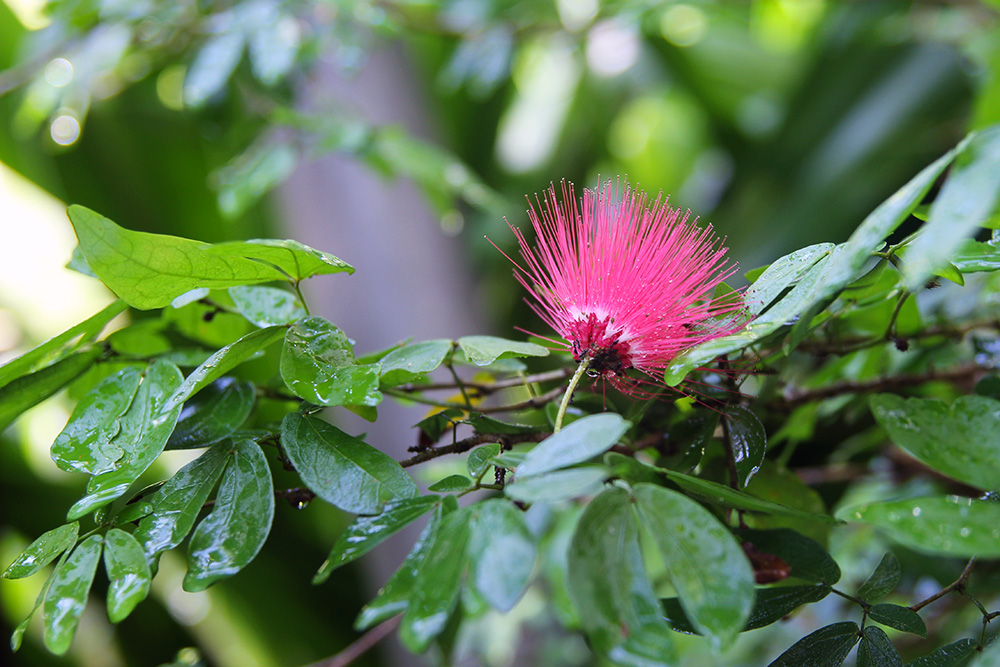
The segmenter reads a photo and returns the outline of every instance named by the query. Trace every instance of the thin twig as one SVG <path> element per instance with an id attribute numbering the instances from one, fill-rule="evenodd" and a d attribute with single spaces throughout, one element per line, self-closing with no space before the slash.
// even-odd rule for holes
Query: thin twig
<path id="1" fill-rule="evenodd" d="M 953 582 L 938 592 L 922 601 L 915 604 L 910 607 L 911 610 L 916 612 L 939 599 L 952 592 L 963 590 L 977 560 L 974 556 L 969 561 L 960 576 Z"/>
<path id="2" fill-rule="evenodd" d="M 517 411 L 542 407 L 562 395 L 563 391 L 561 387 L 556 388 L 539 396 L 518 403 L 496 406 L 482 406 L 476 407 L 475 411 L 482 414 Z M 394 388 L 392 389 L 382 389 L 383 393 L 408 401 L 445 408 L 452 408 L 463 411 L 467 410 L 467 406 L 461 403 L 446 401 L 439 401 L 419 396 L 409 395 Z"/>
<path id="3" fill-rule="evenodd" d="M 483 395 L 487 395 L 503 389 L 563 379 L 572 375 L 574 369 L 565 368 L 557 370 L 502 380 L 490 383 L 480 383 L 468 381 L 462 383 L 466 388 L 474 390 Z M 419 384 L 406 384 L 395 387 L 396 391 L 411 393 L 456 389 L 460 386 L 454 382 L 445 382 L 443 383 Z"/>
<path id="4" fill-rule="evenodd" d="M 511 445 L 523 442 L 538 442 L 552 434 L 542 431 L 523 434 L 498 434 L 480 433 L 444 446 L 424 450 L 411 457 L 400 462 L 401 467 L 411 467 L 420 463 L 449 454 L 463 453 L 472 449 L 481 444 L 500 443 L 506 448 Z"/>
<path id="5" fill-rule="evenodd" d="M 309 667 L 345 667 L 370 650 L 383 639 L 393 632 L 403 616 L 397 615 L 372 628 L 344 649 L 327 660 L 315 663 Z"/>

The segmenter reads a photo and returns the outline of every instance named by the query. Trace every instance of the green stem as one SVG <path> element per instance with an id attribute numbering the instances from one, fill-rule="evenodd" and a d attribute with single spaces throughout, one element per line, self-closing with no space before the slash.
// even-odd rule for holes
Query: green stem
<path id="1" fill-rule="evenodd" d="M 303 294 L 300 289 L 299 281 L 294 281 L 292 284 L 295 292 L 307 316 L 311 314 Z"/>
<path id="2" fill-rule="evenodd" d="M 554 425 L 554 433 L 556 433 L 561 429 L 564 417 L 572 397 L 581 379 L 589 366 L 589 358 L 584 357 L 571 379 L 560 405 Z"/>

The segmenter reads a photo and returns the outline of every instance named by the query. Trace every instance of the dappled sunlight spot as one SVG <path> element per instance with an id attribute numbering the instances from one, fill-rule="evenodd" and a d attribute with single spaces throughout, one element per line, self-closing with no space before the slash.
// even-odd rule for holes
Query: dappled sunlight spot
<path id="1" fill-rule="evenodd" d="M 634 24 L 620 20 L 605 20 L 596 25 L 589 31 L 586 48 L 586 56 L 588 65 L 595 74 L 609 77 L 624 73 L 637 62 L 640 50 L 640 42 L 637 28 Z"/>
<path id="2" fill-rule="evenodd" d="M 71 145 L 77 141 L 80 135 L 80 125 L 78 120 L 72 115 L 68 113 L 62 113 L 54 118 L 50 125 L 50 133 L 54 142 L 62 146 L 67 146 Z"/>
<path id="3" fill-rule="evenodd" d="M 63 87 L 69 84 L 73 80 L 74 71 L 72 63 L 64 58 L 55 58 L 47 64 L 44 70 L 44 77 L 47 83 L 55 87 Z"/>
<path id="4" fill-rule="evenodd" d="M 660 31 L 664 39 L 676 46 L 685 47 L 695 45 L 703 39 L 707 30 L 708 23 L 703 11 L 699 8 L 688 4 L 674 4 L 664 11 L 660 20 Z"/>
<path id="5" fill-rule="evenodd" d="M 50 23 L 49 19 L 45 14 L 45 8 L 48 3 L 47 0 L 3 0 L 7 6 L 26 29 L 34 31 L 47 27 Z"/>
<path id="6" fill-rule="evenodd" d="M 599 8 L 597 0 L 557 0 L 556 5 L 561 21 L 567 30 L 575 32 L 581 30 L 590 24 L 596 16 Z"/>

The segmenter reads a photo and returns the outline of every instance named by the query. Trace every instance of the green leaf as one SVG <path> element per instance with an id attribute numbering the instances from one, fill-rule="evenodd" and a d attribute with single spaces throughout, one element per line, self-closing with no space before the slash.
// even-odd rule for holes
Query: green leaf
<path id="1" fill-rule="evenodd" d="M 120 429 L 120 418 L 130 406 L 139 387 L 141 375 L 135 367 L 125 367 L 101 381 L 79 401 L 63 431 L 57 436 L 51 450 L 52 459 L 60 469 L 69 472 L 81 472 L 94 475 L 113 470 L 125 452 L 112 441 Z"/>
<path id="2" fill-rule="evenodd" d="M 872 606 L 868 612 L 869 619 L 901 631 L 912 633 L 926 638 L 927 632 L 925 624 L 918 613 L 906 607 L 893 604 L 883 603 Z"/>
<path id="3" fill-rule="evenodd" d="M 862 631 L 862 636 L 858 652 L 857 667 L 903 667 L 903 661 L 886 634 L 882 629 L 875 626 L 867 626 Z"/>
<path id="4" fill-rule="evenodd" d="M 75 353 L 39 370 L 16 378 L 0 389 L 0 432 L 2 432 L 24 412 L 47 399 L 90 368 L 100 354 L 100 350 L 91 350 L 84 352 Z"/>
<path id="5" fill-rule="evenodd" d="M 39 591 L 32 608 L 27 615 L 15 629 L 12 634 L 10 640 L 10 644 L 12 652 L 17 652 L 21 645 L 24 633 L 25 633 L 32 618 L 37 610 L 42 606 L 50 588 L 59 570 L 65 564 L 71 552 L 65 551 L 49 576 L 43 584 Z"/>
<path id="6" fill-rule="evenodd" d="M 321 498 L 346 511 L 361 514 L 378 514 L 387 502 L 416 496 L 418 492 L 414 482 L 395 460 L 364 442 L 317 418 L 290 412 L 282 421 L 281 440 L 285 452 L 306 485 Z"/>
<path id="7" fill-rule="evenodd" d="M 520 480 L 563 468 L 586 461 L 602 454 L 613 446 L 629 428 L 631 424 L 615 413 L 601 413 L 584 417 L 573 422 L 555 434 L 545 439 L 527 454 L 522 462 L 517 468 L 516 473 Z"/>
<path id="8" fill-rule="evenodd" d="M 928 220 L 915 239 L 906 249 L 902 272 L 908 288 L 912 291 L 919 289 L 935 269 L 939 269 L 955 255 L 965 239 L 972 235 L 979 225 L 995 212 L 1000 192 L 1000 129 L 996 128 L 970 135 L 963 143 L 963 149 L 931 207 Z"/>
<path id="9" fill-rule="evenodd" d="M 107 594 L 107 611 L 109 619 L 112 623 L 117 623 L 127 617 L 138 603 L 145 599 L 149 592 L 151 580 L 151 572 L 142 548 L 132 535 L 118 529 L 112 529 L 105 535 L 104 562 L 110 583 Z"/>
<path id="10" fill-rule="evenodd" d="M 932 469 L 955 479 L 985 490 L 1000 490 L 1000 401 L 983 396 L 960 396 L 951 405 L 936 399 L 903 398 L 892 394 L 878 394 L 870 399 L 871 410 L 876 419 L 886 430 L 892 441 Z"/>
<path id="11" fill-rule="evenodd" d="M 732 405 L 725 408 L 725 417 L 729 423 L 729 432 L 733 454 L 739 482 L 742 487 L 746 487 L 762 465 L 767 447 L 766 432 L 759 419 L 748 409 L 742 406 Z"/>
<path id="12" fill-rule="evenodd" d="M 940 496 L 881 503 L 874 503 L 842 509 L 837 515 L 849 520 L 865 522 L 877 526 L 899 543 L 923 551 L 962 557 L 980 556 L 986 558 L 1000 557 L 1000 504 L 956 496 Z"/>
<path id="13" fill-rule="evenodd" d="M 457 602 L 468 561 L 467 550 L 471 532 L 471 508 L 464 508 L 446 515 L 442 520 L 433 541 L 422 562 L 415 581 L 411 598 L 402 619 L 399 632 L 400 641 L 410 652 L 419 653 L 427 649 L 431 641 L 443 631 Z"/>
<path id="14" fill-rule="evenodd" d="M 817 602 L 823 599 L 829 594 L 831 589 L 824 585 L 798 585 L 796 586 L 780 586 L 756 589 L 756 595 L 753 608 L 745 625 L 741 631 L 747 631 L 761 628 L 783 619 L 799 607 L 805 604 Z M 680 602 L 676 597 L 661 600 L 666 618 L 675 629 L 682 632 L 697 633 L 696 629 L 687 617 Z"/>
<path id="15" fill-rule="evenodd" d="M 952 264 L 963 273 L 984 272 L 991 272 L 1000 269 L 1000 249 L 991 243 L 979 242 L 971 239 L 964 242 L 952 260 Z"/>
<path id="16" fill-rule="evenodd" d="M 210 493 L 221 475 L 229 456 L 230 446 L 226 442 L 210 449 L 176 473 L 173 477 L 166 481 L 151 499 L 152 512 L 141 520 L 134 536 L 150 559 L 160 552 L 177 547 L 189 533 Z"/>
<path id="17" fill-rule="evenodd" d="M 833 243 L 821 243 L 802 248 L 780 258 L 767 267 L 746 291 L 743 300 L 751 314 L 758 315 L 762 312 L 787 289 L 797 282 L 813 265 L 829 253 L 835 247 Z"/>
<path id="18" fill-rule="evenodd" d="M 609 471 L 602 466 L 584 466 L 530 477 L 526 479 L 517 479 L 512 483 L 506 485 L 504 489 L 505 494 L 513 499 L 528 503 L 543 502 L 551 502 L 595 494 L 601 490 L 604 480 L 610 476 Z"/>
<path id="19" fill-rule="evenodd" d="M 791 567 L 791 576 L 832 586 L 840 580 L 841 572 L 835 560 L 827 553 L 825 549 L 813 540 L 791 529 L 780 528 L 768 530 L 740 529 L 739 534 L 743 541 L 749 542 L 759 551 L 777 556 Z"/>
<path id="20" fill-rule="evenodd" d="M 948 261 L 932 272 L 933 275 L 946 279 L 960 286 L 965 286 L 965 281 L 964 276 L 957 266 Z"/>
<path id="21" fill-rule="evenodd" d="M 266 540 L 270 530 L 274 512 L 273 484 L 267 461 L 260 449 L 253 441 L 245 440 L 236 443 L 224 472 L 212 511 L 201 521 L 191 537 L 188 559 L 188 570 L 183 583 L 184 590 L 191 592 L 203 590 L 218 580 L 234 575 L 253 560 Z"/>
<path id="22" fill-rule="evenodd" d="M 468 419 L 468 423 L 479 433 L 518 435 L 537 432 L 539 430 L 537 426 L 528 425 L 505 422 L 480 413 L 472 413 Z"/>
<path id="23" fill-rule="evenodd" d="M 418 574 L 422 569 L 422 565 L 434 542 L 440 522 L 442 512 L 440 505 L 421 533 L 416 543 L 400 567 L 380 590 L 377 596 L 362 609 L 355 623 L 355 630 L 363 631 L 404 611 L 408 606 Z"/>
<path id="24" fill-rule="evenodd" d="M 859 588 L 856 595 L 860 599 L 869 603 L 882 599 L 896 588 L 901 578 L 901 571 L 898 559 L 890 552 L 886 552 L 873 573 Z"/>
<path id="25" fill-rule="evenodd" d="M 198 52 L 185 77 L 183 88 L 183 100 L 186 107 L 200 107 L 210 98 L 223 89 L 241 59 L 245 45 L 243 31 L 230 28 L 211 36 Z"/>
<path id="26" fill-rule="evenodd" d="M 286 335 L 280 362 L 281 375 L 289 389 L 296 395 L 314 404 L 327 406 L 342 405 L 355 405 L 374 406 L 380 403 L 382 395 L 378 390 L 379 384 L 380 364 L 357 365 L 350 340 L 340 329 L 322 318 L 309 317 L 298 321 L 289 328 Z"/>
<path id="27" fill-rule="evenodd" d="M 125 452 L 115 469 L 92 477 L 87 487 L 87 495 L 72 506 L 68 514 L 68 520 L 77 519 L 109 503 L 122 495 L 155 460 L 163 450 L 178 418 L 180 407 L 170 410 L 165 410 L 165 405 L 181 384 L 182 376 L 178 368 L 170 363 L 159 361 L 149 367 L 132 403 L 120 420 L 120 430 L 110 443 Z"/>
<path id="28" fill-rule="evenodd" d="M 386 504 L 382 513 L 372 516 L 358 516 L 345 530 L 334 545 L 329 555 L 312 580 L 313 585 L 325 582 L 333 571 L 369 552 L 383 541 L 439 505 L 440 499 L 435 496 L 419 496 L 395 501 Z"/>
<path id="29" fill-rule="evenodd" d="M 187 449 L 205 447 L 218 442 L 234 433 L 249 417 L 255 403 L 255 391 L 252 383 L 240 381 L 230 377 L 223 377 L 208 385 L 195 396 L 186 401 L 181 411 L 175 428 L 167 444 L 165 449 Z"/>
<path id="30" fill-rule="evenodd" d="M 491 459 L 501 453 L 502 447 L 500 443 L 491 443 L 479 447 L 470 452 L 467 461 L 468 472 L 473 479 L 479 479 L 491 465 Z"/>
<path id="31" fill-rule="evenodd" d="M 345 272 L 353 275 L 355 269 L 344 261 L 328 253 L 318 250 L 294 240 L 254 239 L 246 241 L 216 244 L 206 249 L 208 254 L 223 257 L 241 258 L 272 267 L 291 282 L 299 282 L 313 276 Z"/>
<path id="32" fill-rule="evenodd" d="M 549 352 L 546 348 L 533 343 L 514 341 L 492 336 L 467 336 L 459 339 L 458 343 L 468 361 L 478 366 L 487 366 L 499 359 L 505 359 L 530 356 L 535 357 L 541 357 L 548 356 Z"/>
<path id="33" fill-rule="evenodd" d="M 248 43 L 251 65 L 255 77 L 264 84 L 270 86 L 280 81 L 294 65 L 300 42 L 299 29 L 289 29 L 289 22 L 295 22 L 294 18 L 281 14 L 275 16 L 269 11 L 271 7 L 267 5 L 267 20 L 261 21 L 250 34 Z"/>
<path id="34" fill-rule="evenodd" d="M 451 493 L 465 490 L 472 486 L 472 480 L 463 475 L 450 475 L 429 486 L 427 490 L 438 493 Z"/>
<path id="35" fill-rule="evenodd" d="M 978 643 L 974 640 L 966 638 L 938 648 L 929 654 L 917 659 L 910 663 L 909 667 L 967 667 L 978 654 Z"/>
<path id="36" fill-rule="evenodd" d="M 0 367 L 0 389 L 19 377 L 60 360 L 78 345 L 89 341 L 96 337 L 112 319 L 127 309 L 127 303 L 117 300 L 86 320 L 57 335 L 22 355 L 12 360 Z"/>
<path id="37" fill-rule="evenodd" d="M 298 301 L 296 296 L 289 291 L 273 287 L 259 286 L 234 286 L 228 290 L 237 311 L 250 322 L 259 327 L 267 327 L 290 324 L 306 315 L 305 311 Z"/>
<path id="38" fill-rule="evenodd" d="M 392 351 L 381 359 L 381 369 L 382 374 L 380 383 L 382 387 L 390 387 L 413 381 L 425 373 L 431 372 L 439 366 L 452 348 L 452 341 L 445 339 L 437 339 L 408 345 Z"/>
<path id="39" fill-rule="evenodd" d="M 832 667 L 841 665 L 859 638 L 860 628 L 855 622 L 840 622 L 822 628 L 808 635 L 797 642 L 774 661 L 768 667 Z"/>
<path id="40" fill-rule="evenodd" d="M 668 574 L 688 617 L 700 633 L 710 638 L 716 647 L 727 646 L 746 623 L 754 602 L 754 573 L 744 552 L 729 530 L 724 526 L 705 508 L 681 494 L 659 486 L 639 484 L 633 490 L 640 523 L 653 539 L 664 562 Z"/>
<path id="41" fill-rule="evenodd" d="M 280 280 L 284 277 L 271 266 L 232 254 L 224 255 L 208 253 L 209 244 L 177 237 L 127 230 L 101 215 L 81 206 L 69 206 L 68 213 L 89 266 L 107 286 L 132 307 L 145 310 L 168 306 L 175 298 L 197 288 L 222 288 Z"/>
<path id="42" fill-rule="evenodd" d="M 629 494 L 621 488 L 609 488 L 592 500 L 581 515 L 568 551 L 568 576 L 569 592 L 583 628 L 590 636 L 595 648 L 603 652 L 609 652 L 641 629 L 652 634 L 665 627 L 660 606 L 643 565 L 635 516 Z M 665 644 L 662 653 L 663 659 L 669 657 L 669 644 Z"/>
<path id="43" fill-rule="evenodd" d="M 45 622 L 44 642 L 47 649 L 58 656 L 68 651 L 84 608 L 101 554 L 102 538 L 98 535 L 93 535 L 80 543 L 65 562 L 59 566 L 46 595 L 43 606 Z"/>
<path id="44" fill-rule="evenodd" d="M 193 371 L 188 376 L 163 408 L 166 413 L 178 408 L 199 391 L 280 339 L 285 335 L 285 327 L 276 326 L 254 331 L 217 351 L 207 360 Z"/>
<path id="45" fill-rule="evenodd" d="M 17 579 L 31 576 L 39 571 L 76 543 L 79 527 L 78 522 L 72 522 L 48 531 L 44 533 L 31 543 L 6 569 L 0 577 L 7 579 Z"/>
<path id="46" fill-rule="evenodd" d="M 508 501 L 500 499 L 490 499 L 477 505 L 478 514 L 473 525 L 470 546 L 470 578 L 476 589 L 494 608 L 504 613 L 511 610 L 526 591 L 534 567 L 537 554 L 534 538 L 525 520 L 524 513 L 516 508 Z"/>

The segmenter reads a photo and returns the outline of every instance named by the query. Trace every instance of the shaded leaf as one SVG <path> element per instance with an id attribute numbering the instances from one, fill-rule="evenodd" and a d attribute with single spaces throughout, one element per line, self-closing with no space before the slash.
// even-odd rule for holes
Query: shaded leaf
<path id="1" fill-rule="evenodd" d="M 763 426 L 757 417 L 748 409 L 742 406 L 732 405 L 725 409 L 726 418 L 729 423 L 729 431 L 733 455 L 740 485 L 744 488 L 760 469 L 766 453 L 766 434 Z"/>
<path id="2" fill-rule="evenodd" d="M 802 667 L 806 665 L 813 667 L 837 667 L 841 665 L 859 638 L 860 627 L 854 622 L 841 622 L 824 627 L 808 635 L 797 642 L 768 666 L 771 667 Z"/>
<path id="3" fill-rule="evenodd" d="M 39 571 L 76 543 L 79 527 L 78 522 L 72 522 L 48 531 L 44 533 L 35 540 L 5 569 L 0 578 L 11 579 L 17 579 L 30 576 Z"/>
<path id="4" fill-rule="evenodd" d="M 862 631 L 861 643 L 858 650 L 857 667 L 903 667 L 903 662 L 895 648 L 884 631 L 876 626 L 867 626 Z"/>
<path id="5" fill-rule="evenodd" d="M 97 349 L 72 354 L 50 365 L 28 374 L 17 377 L 0 389 L 0 433 L 4 430 L 24 412 L 47 399 L 90 368 L 100 354 Z"/>
<path id="6" fill-rule="evenodd" d="M 537 552 L 534 539 L 524 517 L 524 513 L 517 509 L 508 501 L 500 499 L 490 499 L 477 505 L 478 514 L 473 524 L 470 548 L 471 579 L 477 590 L 493 607 L 502 612 L 510 611 L 525 592 L 534 568 Z"/>
<path id="7" fill-rule="evenodd" d="M 546 348 L 536 344 L 527 342 L 514 341 L 492 336 L 467 336 L 459 339 L 458 343 L 468 360 L 478 366 L 487 366 L 500 359 L 505 359 L 528 356 L 535 357 L 541 357 L 548 356 L 549 352 Z"/>
<path id="8" fill-rule="evenodd" d="M 795 586 L 780 586 L 757 589 L 753 608 L 747 621 L 741 631 L 747 631 L 761 628 L 783 619 L 800 606 L 824 599 L 830 592 L 830 587 L 823 585 L 799 585 Z M 690 633 L 698 632 L 688 618 L 678 598 L 661 599 L 665 616 L 675 630 Z"/>
<path id="9" fill-rule="evenodd" d="M 429 486 L 427 490 L 439 493 L 451 493 L 465 490 L 472 486 L 472 480 L 463 475 L 450 475 Z"/>
<path id="10" fill-rule="evenodd" d="M 208 385 L 195 396 L 185 402 L 182 408 L 175 428 L 167 444 L 165 449 L 185 449 L 209 446 L 233 434 L 249 417 L 255 402 L 254 384 L 230 377 L 222 377 Z"/>
<path id="11" fill-rule="evenodd" d="M 133 536 L 121 530 L 113 528 L 104 536 L 104 558 L 105 566 L 110 583 L 107 594 L 107 611 L 109 619 L 112 623 L 117 623 L 127 617 L 138 603 L 145 599 L 149 592 L 151 581 L 151 572 L 142 548 Z"/>
<path id="12" fill-rule="evenodd" d="M 927 632 L 925 624 L 919 614 L 907 607 L 884 603 L 872 606 L 868 613 L 870 619 L 892 628 L 917 635 L 926 638 Z"/>
<path id="13" fill-rule="evenodd" d="M 66 561 L 60 564 L 49 587 L 43 605 L 45 623 L 44 642 L 47 649 L 57 655 L 61 655 L 68 650 L 83 612 L 101 554 L 102 538 L 98 535 L 93 535 L 83 541 L 75 548 Z"/>
<path id="14" fill-rule="evenodd" d="M 491 443 L 476 448 L 469 453 L 467 460 L 467 468 L 470 475 L 473 479 L 479 479 L 492 464 L 490 462 L 493 457 L 501 453 L 502 446 L 498 443 Z"/>
<path id="15" fill-rule="evenodd" d="M 515 479 L 514 483 L 507 484 L 504 489 L 505 494 L 514 499 L 526 502 L 552 502 L 594 494 L 601 490 L 604 480 L 609 477 L 609 471 L 602 466 L 586 466 L 543 474 L 523 479 Z"/>
<path id="16" fill-rule="evenodd" d="M 967 667 L 978 653 L 978 643 L 974 640 L 966 638 L 941 647 L 930 653 L 909 663 L 909 667 Z"/>
<path id="17" fill-rule="evenodd" d="M 870 603 L 883 598 L 895 589 L 901 578 L 901 569 L 897 559 L 892 553 L 886 552 L 873 573 L 859 588 L 856 595 L 860 599 Z"/>
<path id="18" fill-rule="evenodd" d="M 748 541 L 759 551 L 777 556 L 791 567 L 791 576 L 832 586 L 840 580 L 841 572 L 836 562 L 825 549 L 813 540 L 791 529 L 782 528 L 769 530 L 740 529 L 739 534 L 744 541 Z"/>
<path id="19" fill-rule="evenodd" d="M 632 424 L 613 412 L 585 416 L 571 423 L 557 433 L 545 439 L 527 453 L 523 461 L 517 468 L 516 473 L 520 480 L 581 463 L 602 454 L 613 446 Z"/>

